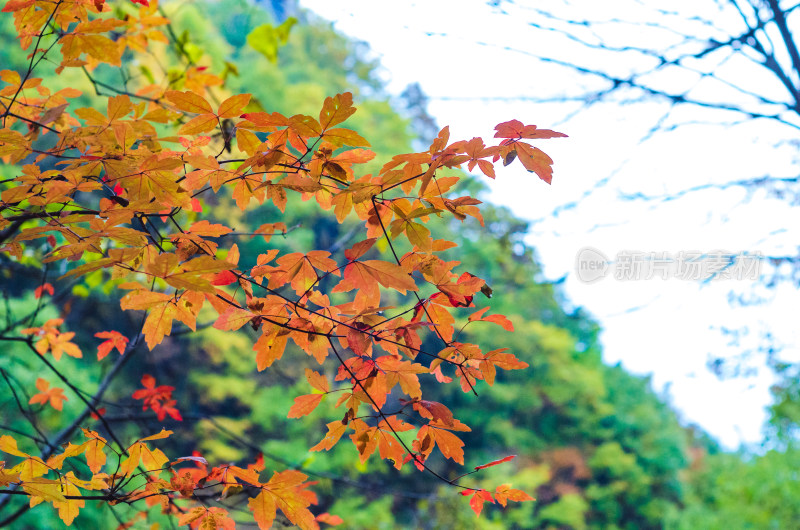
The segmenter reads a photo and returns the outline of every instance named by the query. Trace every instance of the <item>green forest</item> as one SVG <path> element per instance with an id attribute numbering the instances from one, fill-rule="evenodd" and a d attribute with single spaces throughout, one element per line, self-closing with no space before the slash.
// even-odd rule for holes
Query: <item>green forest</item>
<path id="1" fill-rule="evenodd" d="M 282 359 L 263 371 L 256 370 L 252 347 L 259 334 L 246 325 L 234 334 L 198 321 L 196 333 L 177 325 L 158 347 L 133 354 L 98 403 L 118 436 L 131 440 L 167 429 L 175 432 L 169 440 L 172 455 L 202 454 L 208 462 L 250 462 L 262 455 L 267 469 L 300 470 L 313 481 L 318 503 L 313 512 L 341 516 L 343 528 L 632 529 L 796 528 L 800 519 L 800 455 L 793 442 L 800 415 L 800 386 L 790 367 L 783 368 L 761 452 L 725 451 L 699 427 L 681 424 L 675 411 L 651 387 L 650 381 L 604 363 L 598 325 L 582 308 L 571 309 L 558 284 L 543 282 L 535 248 L 524 242 L 529 225 L 502 206 L 480 204 L 485 228 L 474 219 L 434 219 L 438 238 L 459 245 L 441 254 L 484 281 L 489 288 L 474 297 L 513 323 L 514 333 L 500 332 L 496 325 L 467 326 L 466 313 L 456 318 L 460 340 L 510 349 L 528 368 L 498 372 L 493 385 L 480 384 L 477 397 L 452 385 L 424 386 L 428 399 L 446 404 L 472 431 L 459 433 L 465 445 L 467 469 L 513 454 L 517 458 L 464 477 L 467 487 L 490 489 L 507 482 L 535 497 L 533 502 L 485 504 L 479 518 L 455 488 L 408 465 L 398 472 L 388 461 L 372 458 L 362 463 L 351 444 L 339 444 L 329 451 L 308 451 L 325 435 L 327 422 L 342 415 L 331 399 L 300 419 L 286 418 L 295 398 L 308 392 L 306 369 L 318 369 L 318 363 L 292 344 Z M 425 150 L 435 136 L 424 98 L 391 96 L 382 85 L 379 64 L 365 44 L 350 40 L 312 12 L 300 11 L 296 19 L 280 20 L 263 5 L 245 0 L 164 2 L 161 8 L 171 19 L 170 36 L 186 58 L 220 74 L 228 93 L 249 93 L 261 110 L 289 115 L 317 113 L 324 98 L 351 91 L 358 110 L 347 124 L 370 142 L 376 158 L 358 171 L 375 172 L 396 154 Z M 44 452 L 37 439 L 50 439 L 85 409 L 82 401 L 68 389 L 62 410 L 29 401 L 44 370 L 40 360 L 21 343 L 5 339 L 51 319 L 64 318 L 64 330 L 115 330 L 131 338 L 138 333 L 144 313 L 120 309 L 119 279 L 103 269 L 64 279 L 65 263 L 43 261 L 47 248 L 31 244 L 19 259 L 0 252 L 2 299 L 0 306 L 0 434 L 12 435 L 30 451 Z M 241 234 L 254 233 L 265 223 L 283 222 L 285 230 L 270 237 L 235 237 L 242 256 L 272 249 L 287 253 L 309 248 L 340 252 L 360 240 L 358 220 L 351 216 L 339 223 L 333 213 L 291 194 L 283 214 L 270 202 L 243 211 L 229 192 L 207 198 L 203 215 L 223 221 Z M 99 100 L 113 94 L 103 87 L 132 85 L 161 74 L 151 64 L 122 56 L 124 79 L 117 70 L 100 65 L 88 78 L 81 68 L 37 71 L 52 89 L 70 88 L 82 91 L 73 106 L 106 108 Z M 174 528 L 157 501 L 127 505 L 87 501 L 71 525 L 77 528 Z M 46 505 L 27 509 L 29 498 L 0 492 L 0 526 L 23 529 L 63 527 L 57 511 Z M 73 386 L 91 393 L 110 373 L 114 351 L 106 361 L 65 357 L 57 364 Z M 160 385 L 170 385 L 179 414 L 159 418 L 133 397 L 146 373 Z M 26 71 L 29 54 L 18 46 L 13 17 L 1 13 L 0 70 Z M 484 199 L 491 180 L 461 171 L 463 193 Z M 0 165 L 0 189 L 10 189 L 25 160 Z M 445 477 L 461 474 L 454 461 L 432 456 L 429 464 Z M 91 331 L 73 339 L 86 353 L 98 348 Z M 183 68 L 179 58 L 164 59 L 166 73 Z M 1 245 L 29 220 L 3 229 Z M 104 433 L 100 421 L 86 417 L 82 426 Z M 34 293 L 45 282 L 52 284 L 52 297 Z M 113 9 L 135 9 L 129 2 Z"/>

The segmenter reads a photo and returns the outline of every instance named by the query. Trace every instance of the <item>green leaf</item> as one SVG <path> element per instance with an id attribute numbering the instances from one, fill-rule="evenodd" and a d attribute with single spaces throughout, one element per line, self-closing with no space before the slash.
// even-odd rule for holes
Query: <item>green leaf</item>
<path id="1" fill-rule="evenodd" d="M 227 78 L 229 74 L 237 77 L 239 76 L 239 70 L 236 64 L 227 61 L 223 64 L 225 65 L 222 75 L 223 80 Z"/>
<path id="2" fill-rule="evenodd" d="M 191 42 L 184 43 L 183 49 L 187 56 L 192 62 L 197 63 L 202 57 L 204 53 L 203 49 L 197 45 Z"/>
<path id="3" fill-rule="evenodd" d="M 287 43 L 291 28 L 297 23 L 297 19 L 293 17 L 289 17 L 281 25 L 276 27 L 270 24 L 264 24 L 253 29 L 247 36 L 247 42 L 250 46 L 263 55 L 272 63 L 276 63 L 279 48 Z"/>
<path id="4" fill-rule="evenodd" d="M 153 75 L 152 71 L 145 65 L 140 65 L 139 67 L 140 71 L 152 85 L 156 83 L 155 77 Z"/>
<path id="5" fill-rule="evenodd" d="M 81 284 L 77 284 L 72 287 L 72 294 L 78 297 L 85 298 L 89 296 L 90 292 L 86 286 Z"/>

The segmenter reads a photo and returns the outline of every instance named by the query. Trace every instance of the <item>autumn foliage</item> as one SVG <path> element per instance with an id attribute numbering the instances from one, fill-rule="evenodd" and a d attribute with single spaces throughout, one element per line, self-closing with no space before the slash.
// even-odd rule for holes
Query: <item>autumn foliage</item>
<path id="1" fill-rule="evenodd" d="M 338 443 L 352 443 L 361 462 L 375 456 L 399 469 L 411 465 L 461 489 L 478 515 L 485 503 L 533 500 L 528 494 L 501 483 L 492 492 L 460 486 L 459 478 L 512 459 L 511 455 L 474 468 L 455 479 L 441 476 L 426 463 L 433 452 L 464 465 L 464 444 L 458 434 L 471 431 L 444 404 L 425 399 L 422 378 L 478 395 L 481 384 L 493 384 L 497 371 L 527 368 L 512 352 L 460 341 L 455 316 L 466 312 L 468 325 L 491 325 L 512 332 L 512 322 L 482 306 L 491 291 L 482 280 L 439 256 L 456 244 L 435 237 L 436 221 L 482 219 L 477 199 L 456 194 L 460 167 L 494 178 L 497 162 L 504 166 L 516 160 L 548 184 L 552 177 L 551 159 L 531 142 L 565 135 L 514 120 L 497 125 L 494 144 L 481 140 L 451 141 L 446 126 L 427 151 L 396 155 L 372 175 L 359 169 L 374 158 L 369 142 L 345 123 L 356 112 L 350 92 L 321 100 L 319 114 L 286 116 L 263 108 L 248 94 L 228 94 L 221 78 L 178 52 L 185 65 L 180 75 L 112 88 L 102 108 L 76 108 L 77 89 L 50 90 L 35 73 L 46 64 L 56 63 L 56 72 L 80 68 L 89 76 L 99 64 L 120 66 L 124 57 L 144 53 L 152 43 L 172 44 L 169 22 L 153 1 L 132 2 L 113 10 L 102 0 L 9 0 L 2 9 L 4 18 L 13 16 L 21 47 L 30 54 L 28 71 L 0 70 L 0 156 L 5 164 L 14 164 L 15 177 L 5 182 L 0 204 L 0 250 L 20 261 L 30 245 L 49 245 L 44 263 L 63 263 L 64 277 L 75 278 L 100 270 L 119 283 L 121 308 L 144 315 L 138 336 L 126 336 L 112 329 L 67 331 L 59 317 L 9 331 L 0 338 L 24 343 L 44 366 L 29 404 L 61 410 L 71 375 L 58 368 L 63 355 L 91 362 L 116 362 L 143 347 L 154 349 L 179 325 L 194 331 L 203 322 L 230 333 L 248 326 L 259 333 L 253 345 L 253 369 L 262 371 L 279 362 L 292 342 L 320 365 L 318 370 L 307 369 L 308 394 L 298 397 L 287 412 L 289 419 L 310 415 L 323 400 L 334 400 L 338 411 L 311 451 L 327 451 Z M 179 524 L 205 528 L 234 528 L 234 521 L 220 500 L 240 491 L 259 528 L 270 528 L 278 512 L 302 529 L 340 523 L 339 515 L 315 514 L 313 485 L 302 471 L 267 469 L 263 461 L 213 465 L 200 456 L 165 455 L 158 445 L 172 433 L 166 430 L 134 440 L 118 440 L 112 425 L 104 421 L 98 396 L 81 396 L 86 409 L 79 418 L 64 418 L 65 436 L 36 454 L 23 450 L 14 433 L 0 435 L 0 499 L 26 494 L 32 507 L 49 503 L 69 526 L 88 500 L 139 505 L 144 512 L 156 504 Z M 228 193 L 242 211 L 269 202 L 283 212 L 292 193 L 331 212 L 339 222 L 357 217 L 363 226 L 355 242 L 342 252 L 312 249 L 285 254 L 274 248 L 257 255 L 244 255 L 229 236 L 237 232 L 222 220 L 207 217 L 206 199 Z M 132 398 L 157 419 L 183 420 L 181 395 L 146 373 Z M 268 238 L 287 232 L 286 224 L 272 219 L 247 237 Z M 75 333 L 85 333 L 97 342 L 96 360 L 75 343 Z M 91 473 L 81 477 L 64 468 L 69 459 L 83 459 Z M 45 304 L 54 294 L 54 286 L 44 282 L 34 294 Z M 438 350 L 422 349 L 425 336 L 436 337 Z"/>

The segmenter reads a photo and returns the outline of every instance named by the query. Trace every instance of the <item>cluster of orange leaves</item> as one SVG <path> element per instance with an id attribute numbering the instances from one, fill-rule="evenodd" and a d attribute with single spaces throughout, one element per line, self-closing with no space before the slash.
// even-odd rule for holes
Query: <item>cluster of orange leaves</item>
<path id="1" fill-rule="evenodd" d="M 474 308 L 473 296 L 488 289 L 480 278 L 456 271 L 457 263 L 438 256 L 456 244 L 433 236 L 427 224 L 433 218 L 482 219 L 476 198 L 453 194 L 460 177 L 441 173 L 466 166 L 494 179 L 496 162 L 508 165 L 516 159 L 548 184 L 552 177 L 551 158 L 527 141 L 565 136 L 514 120 L 496 126 L 497 145 L 486 145 L 481 138 L 451 143 L 445 127 L 427 151 L 394 156 L 375 174 L 357 174 L 357 167 L 375 158 L 366 139 L 342 125 L 356 110 L 349 92 L 325 99 L 318 117 L 261 111 L 248 93 L 218 99 L 212 88 L 223 84 L 221 79 L 192 65 L 181 80 L 141 86 L 134 92 L 108 97 L 105 112 L 92 108 L 69 109 L 69 100 L 81 95 L 75 88 L 52 93 L 39 79 L 10 70 L 0 71 L 3 106 L 0 151 L 3 163 L 23 164 L 20 173 L 2 193 L 0 231 L 24 220 L 16 236 L 0 249 L 20 259 L 29 242 L 45 238 L 51 249 L 43 260 L 75 263 L 64 276 L 78 276 L 103 269 L 125 289 L 121 308 L 148 312 L 141 332 L 150 350 L 169 336 L 176 320 L 195 331 L 201 310 L 213 317 L 215 328 L 232 332 L 248 325 L 260 333 L 253 347 L 256 368 L 263 371 L 281 358 L 290 341 L 322 365 L 335 364 L 334 377 L 309 369 L 305 373 L 313 393 L 297 397 L 287 416 L 304 417 L 335 391 L 343 412 L 312 451 L 330 450 L 347 432 L 363 463 L 376 452 L 400 470 L 407 462 L 435 474 L 425 463 L 434 450 L 463 466 L 463 443 L 456 433 L 470 431 L 444 404 L 423 399 L 420 375 L 446 384 L 456 378 L 464 392 L 474 392 L 479 380 L 493 385 L 497 370 L 522 369 L 528 365 L 506 350 L 483 351 L 480 346 L 455 340 L 456 308 Z M 119 461 L 113 474 L 102 473 L 110 444 L 95 431 L 83 430 L 88 440 L 44 461 L 19 450 L 12 436 L 0 437 L 0 451 L 24 459 L 13 467 L 0 469 L 0 486 L 16 485 L 30 496 L 31 505 L 50 501 L 68 525 L 84 504 L 82 491 L 102 492 L 109 503 L 145 501 L 177 515 L 179 524 L 228 528 L 234 524 L 224 509 L 196 502 L 212 491 L 224 498 L 232 487 L 254 493 L 248 504 L 260 528 L 270 528 L 278 510 L 301 529 L 339 521 L 326 513 L 315 517 L 308 508 L 317 501 L 303 472 L 289 470 L 265 478 L 263 462 L 242 468 L 230 465 L 207 471 L 202 457 L 169 458 L 146 443 L 167 437 L 168 431 L 114 450 Z M 168 23 L 151 1 L 120 19 L 100 0 L 45 1 L 9 0 L 2 11 L 13 14 L 21 45 L 35 56 L 48 51 L 32 47 L 49 26 L 58 29 L 62 59 L 56 68 L 92 68 L 101 63 L 120 66 L 123 51 L 141 52 L 154 42 L 169 42 L 159 28 Z M 242 210 L 269 202 L 283 212 L 292 193 L 332 211 L 339 223 L 355 216 L 363 225 L 363 238 L 338 256 L 322 250 L 282 254 L 273 248 L 255 256 L 241 256 L 237 245 L 221 248 L 221 239 L 235 230 L 213 220 L 197 219 L 205 194 L 228 192 Z M 82 357 L 71 333 L 58 330 L 64 321 L 56 319 L 20 333 L 34 336 L 39 355 Z M 159 415 L 181 420 L 171 388 L 146 375 L 134 396 Z M 484 503 L 531 500 L 527 494 L 502 484 L 494 492 L 466 487 L 476 514 Z M 65 459 L 83 455 L 93 475 L 87 481 L 59 472 Z M 95 334 L 107 340 L 98 347 L 98 361 L 114 349 L 124 353 L 129 340 L 113 330 Z M 42 379 L 32 403 L 48 403 L 60 410 L 63 396 Z M 512 332 L 511 321 L 485 308 L 472 312 L 467 322 L 489 322 Z M 267 223 L 256 231 L 268 242 L 271 234 L 287 230 L 283 223 Z M 422 332 L 435 336 L 442 346 L 438 352 L 422 351 Z M 399 412 L 385 407 L 392 394 L 403 397 Z M 413 304 L 413 310 L 393 312 L 385 302 Z M 375 246 L 379 243 L 391 247 L 392 258 L 383 258 Z M 140 487 L 126 490 L 132 475 L 145 479 Z M 225 160 L 215 135 L 234 153 Z M 53 286 L 45 283 L 35 295 L 53 294 Z M 180 470 L 172 467 L 188 460 L 198 467 Z M 416 431 L 409 445 L 399 433 Z M 507 457 L 474 470 L 507 461 Z"/>
<path id="2" fill-rule="evenodd" d="M 105 492 L 108 502 L 112 504 L 141 500 L 148 506 L 161 505 L 164 512 L 178 515 L 178 524 L 204 528 L 233 528 L 234 524 L 225 508 L 198 506 L 181 511 L 166 492 L 187 498 L 195 498 L 207 488 L 218 487 L 223 497 L 244 488 L 259 492 L 247 503 L 260 528 L 270 528 L 279 508 L 293 524 L 305 528 L 316 528 L 318 521 L 337 524 L 339 519 L 328 514 L 313 515 L 307 508 L 316 502 L 316 496 L 308 488 L 307 476 L 298 471 L 274 472 L 270 478 L 265 478 L 263 457 L 245 468 L 229 465 L 208 469 L 206 460 L 198 455 L 180 457 L 171 462 L 160 449 L 152 448 L 147 442 L 168 438 L 173 432 L 164 430 L 157 434 L 137 440 L 122 453 L 118 453 L 119 462 L 112 474 L 101 472 L 107 461 L 107 451 L 112 449 L 107 440 L 94 431 L 82 429 L 86 441 L 78 445 L 68 444 L 61 453 L 45 460 L 20 450 L 16 441 L 9 435 L 0 436 L 0 451 L 21 458 L 21 462 L 9 470 L 0 462 L 0 488 L 16 483 L 29 495 L 34 506 L 42 502 L 50 502 L 67 525 L 71 525 L 86 501 L 81 491 Z M 72 471 L 59 473 L 67 459 L 82 457 L 93 474 L 90 480 L 80 480 Z M 118 485 L 135 476 L 144 476 L 147 480 L 143 487 L 133 492 L 117 495 Z M 58 479 L 48 479 L 43 476 L 54 471 Z M 177 467 L 188 462 L 194 464 L 192 468 Z"/>

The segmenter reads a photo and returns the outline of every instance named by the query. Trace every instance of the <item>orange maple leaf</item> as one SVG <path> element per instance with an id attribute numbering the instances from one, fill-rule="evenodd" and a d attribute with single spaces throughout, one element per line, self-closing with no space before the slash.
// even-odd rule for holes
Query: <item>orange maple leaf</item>
<path id="1" fill-rule="evenodd" d="M 294 403 L 290 409 L 288 414 L 288 418 L 298 418 L 310 414 L 320 403 L 325 396 L 325 394 L 312 394 L 308 395 L 302 395 L 295 398 Z"/>
<path id="2" fill-rule="evenodd" d="M 82 358 L 82 353 L 79 347 L 70 341 L 74 336 L 75 332 L 60 332 L 57 328 L 63 323 L 63 319 L 50 319 L 40 328 L 28 328 L 21 330 L 21 333 L 28 335 L 35 335 L 41 338 L 34 344 L 36 350 L 41 356 L 50 351 L 57 362 L 61 357 L 63 353 L 73 357 L 78 358 Z"/>
<path id="3" fill-rule="evenodd" d="M 192 91 L 173 91 L 166 91 L 165 97 L 179 110 L 198 115 L 182 125 L 178 132 L 179 134 L 192 135 L 206 133 L 217 127 L 222 119 L 237 117 L 252 98 L 250 94 L 239 94 L 228 98 L 220 104 L 216 113 L 206 99 Z"/>
<path id="4" fill-rule="evenodd" d="M 444 457 L 449 458 L 460 464 L 464 465 L 464 442 L 455 435 L 444 429 L 435 427 L 431 425 L 425 425 L 418 430 L 417 437 L 413 443 L 414 448 L 422 454 L 426 456 L 430 455 L 435 443 Z"/>
<path id="5" fill-rule="evenodd" d="M 353 261 L 346 266 L 343 279 L 333 288 L 332 292 L 348 292 L 354 289 L 359 289 L 361 294 L 365 295 L 365 300 L 368 305 L 375 306 L 380 305 L 380 294 L 379 285 L 396 290 L 405 295 L 407 291 L 417 291 L 418 288 L 413 279 L 402 267 L 389 262 L 377 260 L 367 260 L 365 261 Z"/>
<path id="6" fill-rule="evenodd" d="M 278 267 L 270 277 L 269 288 L 277 288 L 289 282 L 298 296 L 306 292 L 318 282 L 321 276 L 315 271 L 340 275 L 337 263 L 328 257 L 330 252 L 316 250 L 318 251 L 311 251 L 306 254 L 298 253 L 287 254 L 277 259 Z"/>
<path id="7" fill-rule="evenodd" d="M 353 105 L 352 93 L 346 92 L 332 97 L 327 97 L 323 103 L 323 107 L 319 115 L 319 123 L 325 131 L 330 127 L 337 125 L 343 122 L 356 112 L 356 108 Z"/>
<path id="8" fill-rule="evenodd" d="M 190 510 L 179 518 L 178 525 L 189 525 L 194 529 L 198 528 L 205 529 L 216 529 L 233 530 L 235 527 L 235 521 L 229 517 L 227 510 L 217 507 L 208 508 L 203 506 L 199 506 Z"/>
<path id="9" fill-rule="evenodd" d="M 505 507 L 508 500 L 518 502 L 531 501 L 536 500 L 526 493 L 520 490 L 510 488 L 510 484 L 502 484 L 496 488 L 495 494 L 494 496 L 498 503 Z"/>
<path id="10" fill-rule="evenodd" d="M 341 438 L 347 428 L 347 425 L 341 421 L 336 421 L 327 424 L 328 432 L 324 438 L 317 444 L 311 448 L 310 451 L 330 450 Z"/>
<path id="11" fill-rule="evenodd" d="M 89 440 L 85 444 L 84 456 L 91 471 L 96 474 L 98 473 L 106 461 L 106 456 L 104 449 L 107 445 L 107 440 L 95 432 L 87 429 L 83 429 L 84 436 L 86 436 Z"/>
<path id="12" fill-rule="evenodd" d="M 105 331 L 96 333 L 94 336 L 98 338 L 105 338 L 106 340 L 98 346 L 98 350 L 97 357 L 99 361 L 105 358 L 115 347 L 121 355 L 124 354 L 129 339 L 117 331 Z"/>
<path id="13" fill-rule="evenodd" d="M 496 133 L 494 137 L 511 139 L 515 138 L 536 139 L 543 139 L 563 137 L 567 137 L 567 135 L 562 133 L 546 129 L 539 129 L 534 125 L 525 125 L 517 119 L 499 124 L 495 127 Z"/>
<path id="14" fill-rule="evenodd" d="M 494 503 L 494 500 L 492 496 L 488 491 L 481 489 L 473 490 L 469 489 L 461 492 L 461 495 L 465 496 L 472 495 L 470 502 L 470 506 L 478 517 L 480 515 L 484 503 L 487 502 Z"/>
<path id="15" fill-rule="evenodd" d="M 336 526 L 344 523 L 343 519 L 336 515 L 329 514 L 327 511 L 316 516 L 316 521 L 320 522 L 325 523 L 332 526 Z"/>
<path id="16" fill-rule="evenodd" d="M 276 514 L 276 509 L 280 509 L 292 523 L 302 528 L 316 528 L 315 516 L 306 508 L 312 503 L 305 489 L 307 476 L 298 471 L 290 470 L 281 472 L 275 472 L 269 481 L 262 486 L 262 491 L 255 497 L 249 500 L 248 504 L 260 529 L 265 530 L 271 528 Z"/>
<path id="17" fill-rule="evenodd" d="M 495 323 L 507 331 L 512 332 L 514 331 L 513 323 L 506 317 L 498 314 L 485 316 L 483 315 L 491 308 L 488 306 L 470 315 L 469 320 L 470 322 L 475 321 L 483 321 Z"/>
<path id="18" fill-rule="evenodd" d="M 44 404 L 49 403 L 55 409 L 59 411 L 63 410 L 63 401 L 68 400 L 68 398 L 63 395 L 63 389 L 56 387 L 50 388 L 49 382 L 42 378 L 38 378 L 36 382 L 36 387 L 41 391 L 30 398 L 29 404 Z"/>

